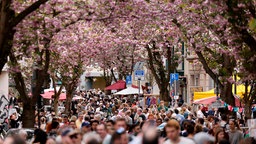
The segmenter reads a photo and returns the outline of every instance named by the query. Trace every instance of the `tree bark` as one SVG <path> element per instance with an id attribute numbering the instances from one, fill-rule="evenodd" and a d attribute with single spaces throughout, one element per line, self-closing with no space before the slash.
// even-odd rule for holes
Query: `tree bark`
<path id="1" fill-rule="evenodd" d="M 169 94 L 169 90 L 165 87 L 161 87 L 160 90 L 160 99 L 166 102 L 170 102 Z"/>
<path id="2" fill-rule="evenodd" d="M 65 110 L 65 114 L 67 115 L 71 115 L 71 108 L 72 96 L 72 92 L 74 91 L 71 91 L 67 90 L 66 93 L 66 97 Z"/>
<path id="3" fill-rule="evenodd" d="M 55 78 L 56 77 L 52 76 L 54 91 L 54 100 L 53 105 L 54 103 L 54 109 L 55 115 L 58 115 L 58 103 L 59 99 L 63 86 L 62 84 L 57 92 L 55 80 Z"/>
<path id="4" fill-rule="evenodd" d="M 244 108 L 245 117 L 249 119 L 250 117 L 251 119 L 252 110 L 251 108 L 254 100 L 256 99 L 255 90 L 255 81 L 252 82 L 250 89 L 250 92 L 248 88 L 249 86 L 249 84 L 247 80 L 245 83 L 245 93 L 243 98 Z"/>
<path id="5" fill-rule="evenodd" d="M 220 98 L 228 104 L 232 106 L 235 106 L 235 98 L 232 92 L 232 84 L 229 82 L 225 82 L 227 83 L 223 85 L 223 88 L 221 88 Z"/>
<path id="6" fill-rule="evenodd" d="M 250 119 L 252 114 L 252 109 L 251 111 L 252 104 L 251 104 L 247 102 L 246 102 L 244 106 L 244 113 L 246 118 Z"/>
<path id="7" fill-rule="evenodd" d="M 35 103 L 30 102 L 32 101 L 26 101 L 28 102 L 23 102 L 23 106 L 22 121 L 22 127 L 25 128 L 34 128 L 35 124 L 34 126 L 35 122 Z"/>

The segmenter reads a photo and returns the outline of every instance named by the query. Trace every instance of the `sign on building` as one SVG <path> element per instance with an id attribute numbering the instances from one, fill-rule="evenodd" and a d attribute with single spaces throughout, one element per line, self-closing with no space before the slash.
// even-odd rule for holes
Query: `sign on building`
<path id="1" fill-rule="evenodd" d="M 142 81 L 145 79 L 145 75 L 144 70 L 135 70 L 135 76 L 134 74 L 135 80 L 141 80 L 139 81 L 143 80 Z"/>
<path id="2" fill-rule="evenodd" d="M 126 84 L 127 86 L 131 86 L 132 84 L 132 77 L 133 76 L 130 75 L 126 76 Z"/>
<path id="3" fill-rule="evenodd" d="M 179 80 L 179 74 L 177 73 L 171 73 L 170 76 L 170 84 L 171 84 L 175 81 Z"/>
<path id="4" fill-rule="evenodd" d="M 223 105 L 222 102 L 218 100 L 216 101 L 211 104 L 211 108 L 220 108 L 224 107 L 224 103 Z"/>
<path id="5" fill-rule="evenodd" d="M 250 137 L 252 137 L 256 138 L 256 119 L 248 119 L 247 121 L 249 129 L 249 133 Z"/>

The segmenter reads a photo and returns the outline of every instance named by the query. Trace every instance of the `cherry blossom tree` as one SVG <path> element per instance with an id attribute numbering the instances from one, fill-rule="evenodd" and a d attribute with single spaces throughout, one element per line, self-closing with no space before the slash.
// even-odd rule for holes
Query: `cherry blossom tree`
<path id="1" fill-rule="evenodd" d="M 119 70 L 118 66 L 123 69 L 127 68 L 124 64 L 125 59 L 119 59 L 129 52 L 136 54 L 135 57 L 131 56 L 133 62 L 136 59 L 143 59 L 147 62 L 149 67 L 152 71 L 160 89 L 161 87 L 160 94 L 162 99 L 168 101 L 169 101 L 169 94 L 168 90 L 169 82 L 169 78 L 170 72 L 173 72 L 177 66 L 179 60 L 176 56 L 180 55 L 177 52 L 175 47 L 175 53 L 173 47 L 177 45 L 181 37 L 180 37 L 178 28 L 174 25 L 167 19 L 171 18 L 170 13 L 171 11 L 168 10 L 169 6 L 167 2 L 155 1 L 135 1 L 124 1 L 117 4 L 118 7 L 124 7 L 121 9 L 116 9 L 113 13 L 114 16 L 109 23 L 109 21 L 104 22 L 108 29 L 105 31 L 109 33 L 108 37 L 100 36 L 99 42 L 104 43 L 99 46 L 107 47 L 111 47 L 117 58 L 118 59 L 108 58 L 111 62 L 107 65 L 111 67 L 113 61 L 115 62 L 114 65 Z M 167 69 L 163 64 L 163 58 L 167 58 L 170 63 Z M 153 46 L 154 51 L 149 48 L 149 45 Z M 119 74 L 123 71 L 118 70 Z M 103 61 L 103 64 L 106 64 L 106 61 Z M 125 51 L 127 47 L 129 51 Z M 108 49 L 108 53 L 112 56 Z M 121 17 L 120 14 L 124 14 Z M 104 57 L 105 55 L 104 51 L 103 53 Z M 142 55 L 139 58 L 138 55 Z M 128 58 L 130 56 L 125 56 Z M 120 47 L 121 51 L 119 49 Z"/>
<path id="2" fill-rule="evenodd" d="M 253 66 L 255 62 L 255 44 L 256 46 L 255 31 L 250 30 L 250 23 L 255 17 L 255 1 L 224 0 L 222 1 L 205 0 L 193 1 L 184 1 L 176 0 L 173 4 L 177 14 L 173 22 L 177 24 L 183 32 L 186 37 L 191 48 L 194 50 L 206 71 L 220 87 L 221 93 L 221 99 L 234 107 L 235 103 L 232 91 L 232 86 L 234 83 L 233 76 L 236 68 L 241 79 L 239 82 L 245 84 L 246 88 L 245 93 L 243 97 L 243 101 L 245 105 L 245 113 L 247 117 L 250 117 L 252 101 L 255 99 L 255 70 Z M 250 92 L 248 86 L 250 85 L 251 87 Z"/>
<path id="3" fill-rule="evenodd" d="M 11 0 L 1 0 L 0 3 L 0 70 L 1 72 L 3 68 L 6 63 L 7 63 L 8 57 L 11 51 L 12 47 L 12 43 L 15 32 L 16 32 L 15 27 L 24 19 L 31 13 L 36 10 L 43 4 L 47 2 L 49 0 L 32 0 L 24 2 L 25 1 L 20 2 L 16 1 L 14 2 Z M 15 8 L 20 7 L 19 10 Z M 20 4 L 23 3 L 22 5 Z"/>
<path id="4" fill-rule="evenodd" d="M 35 115 L 35 105 L 40 94 L 43 86 L 48 76 L 48 71 L 50 63 L 50 56 L 54 49 L 54 48 L 51 44 L 52 39 L 57 33 L 78 21 L 83 18 L 87 18 L 85 9 L 83 12 L 79 11 L 77 6 L 73 2 L 75 1 L 49 1 L 38 10 L 34 12 L 28 17 L 21 22 L 16 28 L 15 38 L 14 40 L 13 49 L 10 54 L 10 61 L 11 71 L 15 81 L 16 87 L 20 95 L 20 97 L 23 103 L 23 127 L 34 127 Z M 31 71 L 34 71 L 36 76 L 36 80 L 33 80 L 33 84 L 31 79 L 32 75 Z M 29 95 L 31 84 L 33 88 L 32 95 L 33 96 Z M 36 64 L 36 67 L 32 66 Z"/>
<path id="5" fill-rule="evenodd" d="M 90 27 L 88 22 L 80 21 L 72 25 L 55 35 L 52 41 L 51 46 L 53 50 L 52 53 L 52 59 L 50 69 L 52 76 L 56 78 L 62 82 L 62 86 L 66 88 L 66 98 L 65 113 L 69 115 L 70 113 L 71 99 L 72 101 L 73 94 L 76 89 L 79 82 L 81 76 L 90 62 L 90 59 L 96 55 L 92 51 L 93 49 L 87 45 L 89 42 L 89 34 L 92 34 L 89 31 Z M 57 113 L 57 106 L 59 98 L 60 93 L 56 93 L 54 100 L 54 108 Z"/>

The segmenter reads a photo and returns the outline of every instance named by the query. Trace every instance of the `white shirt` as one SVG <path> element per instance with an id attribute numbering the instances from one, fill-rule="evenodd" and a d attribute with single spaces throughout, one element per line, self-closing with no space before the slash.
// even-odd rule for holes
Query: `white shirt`
<path id="1" fill-rule="evenodd" d="M 196 143 L 192 140 L 184 137 L 180 137 L 180 139 L 179 143 L 174 143 L 177 144 L 194 144 Z M 169 139 L 162 144 L 175 144 Z"/>
<path id="2" fill-rule="evenodd" d="M 200 118 L 204 118 L 204 115 L 201 110 L 198 110 L 197 113 L 197 117 Z"/>
<path id="3" fill-rule="evenodd" d="M 102 144 L 109 144 L 111 140 L 112 136 L 108 134 L 107 134 L 103 140 Z"/>

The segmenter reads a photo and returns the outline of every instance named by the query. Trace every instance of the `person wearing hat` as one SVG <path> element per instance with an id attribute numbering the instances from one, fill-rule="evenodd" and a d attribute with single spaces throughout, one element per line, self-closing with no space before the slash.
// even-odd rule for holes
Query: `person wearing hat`
<path id="1" fill-rule="evenodd" d="M 86 121 L 82 123 L 81 126 L 81 131 L 83 135 L 91 131 L 91 127 L 90 122 Z"/>

